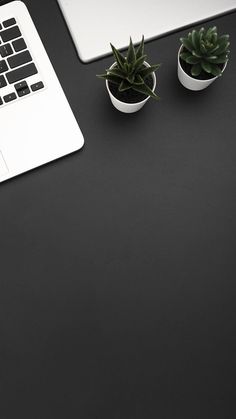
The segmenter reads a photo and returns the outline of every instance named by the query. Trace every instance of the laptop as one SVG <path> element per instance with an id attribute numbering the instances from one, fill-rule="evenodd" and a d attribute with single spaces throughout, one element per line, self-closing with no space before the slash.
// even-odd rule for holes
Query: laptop
<path id="1" fill-rule="evenodd" d="M 83 1 L 77 0 L 58 0 L 80 58 L 84 62 L 88 62 L 101 57 L 111 52 L 110 41 L 118 48 L 122 48 L 127 47 L 130 35 L 135 43 L 139 42 L 143 33 L 146 40 L 155 38 L 167 33 L 194 23 L 199 22 L 235 9 L 236 7 L 236 0 L 199 0 L 195 1 L 187 0 L 150 0 L 146 1 L 140 0 L 119 0 L 117 3 L 110 0 L 87 0 Z"/>
<path id="2" fill-rule="evenodd" d="M 0 182 L 4 181 L 15 176 L 76 151 L 82 147 L 84 142 L 83 136 L 56 75 L 25 4 L 20 1 L 14 1 L 0 7 L 0 114 L 1 124 L 0 147 Z"/>

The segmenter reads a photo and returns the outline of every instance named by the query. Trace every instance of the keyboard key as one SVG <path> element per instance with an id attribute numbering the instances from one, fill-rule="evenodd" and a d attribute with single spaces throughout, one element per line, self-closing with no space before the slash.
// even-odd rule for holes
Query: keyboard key
<path id="1" fill-rule="evenodd" d="M 0 53 L 2 57 L 3 58 L 13 54 L 13 50 L 10 44 L 7 44 L 0 46 Z"/>
<path id="2" fill-rule="evenodd" d="M 2 26 L 0 22 L 0 30 L 2 30 Z"/>
<path id="3" fill-rule="evenodd" d="M 1 60 L 0 63 L 0 74 L 7 71 L 8 69 L 8 67 L 5 60 Z"/>
<path id="4" fill-rule="evenodd" d="M 15 83 L 26 78 L 38 73 L 36 66 L 32 63 L 22 67 L 21 67 L 6 74 L 7 79 L 10 84 Z"/>
<path id="5" fill-rule="evenodd" d="M 18 54 L 11 57 L 7 60 L 10 67 L 11 68 L 13 68 L 18 67 L 31 61 L 32 61 L 32 58 L 28 50 L 23 52 Z"/>
<path id="6" fill-rule="evenodd" d="M 36 83 L 32 85 L 31 86 L 32 91 L 34 92 L 43 88 L 44 88 L 44 86 L 43 82 L 39 81 L 41 82 Z"/>
<path id="7" fill-rule="evenodd" d="M 15 93 L 13 93 L 15 92 L 11 93 L 3 97 L 3 98 L 5 102 L 6 103 L 10 102 L 16 99 L 17 97 Z"/>
<path id="8" fill-rule="evenodd" d="M 26 95 L 30 93 L 30 90 L 28 86 L 26 81 L 23 81 L 19 83 L 14 86 L 17 92 L 19 97 L 25 96 Z"/>
<path id="9" fill-rule="evenodd" d="M 3 42 L 8 42 L 12 40 L 21 36 L 21 33 L 18 27 L 19 26 L 14 26 L 10 28 L 2 31 L 1 30 L 0 34 L 2 38 Z"/>
<path id="10" fill-rule="evenodd" d="M 29 94 L 30 94 L 30 90 L 28 87 L 25 89 L 21 89 L 23 90 L 18 91 L 18 96 L 21 97 L 25 96 Z"/>
<path id="11" fill-rule="evenodd" d="M 3 22 L 3 26 L 6 28 L 7 28 L 16 24 L 16 20 L 14 18 L 10 18 L 12 19 L 9 19 Z"/>
<path id="12" fill-rule="evenodd" d="M 0 106 L 3 105 L 3 102 L 0 96 Z"/>
<path id="13" fill-rule="evenodd" d="M 23 50 L 27 48 L 27 46 L 23 38 L 19 38 L 21 39 L 17 39 L 15 42 L 14 40 L 12 44 L 13 46 L 15 51 L 18 52 Z"/>
<path id="14" fill-rule="evenodd" d="M 22 81 L 18 83 L 14 85 L 14 86 L 17 91 L 23 89 L 27 88 L 28 86 L 27 82 L 26 81 Z"/>
<path id="15" fill-rule="evenodd" d="M 0 89 L 6 86 L 7 84 L 5 77 L 2 75 L 0 75 Z"/>

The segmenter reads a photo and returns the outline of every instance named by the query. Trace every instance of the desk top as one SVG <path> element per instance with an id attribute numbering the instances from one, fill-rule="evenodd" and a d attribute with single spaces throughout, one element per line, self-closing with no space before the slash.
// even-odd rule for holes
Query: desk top
<path id="1" fill-rule="evenodd" d="M 180 419 L 230 419 L 235 416 L 236 278 L 235 250 L 236 246 L 236 129 L 235 120 L 236 98 L 236 13 L 214 20 L 222 33 L 230 33 L 232 42 L 232 57 L 224 76 L 205 91 L 198 93 L 188 92 L 177 82 L 176 69 L 180 32 L 149 43 L 146 47 L 150 61 L 164 63 L 158 74 L 158 92 L 162 98 L 160 103 L 151 100 L 138 114 L 127 115 L 117 112 L 111 105 L 103 82 L 94 76 L 110 66 L 111 57 L 86 65 L 80 63 L 55 0 L 27 0 L 27 4 L 84 134 L 86 143 L 83 151 L 0 185 L 0 338 L 0 417 L 6 419 L 58 419 L 62 418 L 105 419 L 141 419 L 145 418 Z"/>

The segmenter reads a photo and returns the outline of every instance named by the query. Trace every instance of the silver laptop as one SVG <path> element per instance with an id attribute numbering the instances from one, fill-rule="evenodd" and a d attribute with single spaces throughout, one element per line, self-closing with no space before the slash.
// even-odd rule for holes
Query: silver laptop
<path id="1" fill-rule="evenodd" d="M 41 41 L 26 6 L 20 1 L 14 1 L 0 7 L 0 115 L 1 123 L 0 146 L 0 182 L 56 159 L 81 148 L 84 142 L 83 137 Z"/>
<path id="2" fill-rule="evenodd" d="M 151 39 L 185 26 L 227 12 L 236 8 L 236 0 L 149 0 L 145 1 L 141 0 L 120 0 L 116 2 L 109 0 L 58 0 L 60 6 L 70 31 L 79 55 L 82 61 L 87 62 L 110 53 L 110 41 L 118 48 L 126 47 L 131 35 L 135 43 L 140 41 L 143 33 L 146 39 Z"/>

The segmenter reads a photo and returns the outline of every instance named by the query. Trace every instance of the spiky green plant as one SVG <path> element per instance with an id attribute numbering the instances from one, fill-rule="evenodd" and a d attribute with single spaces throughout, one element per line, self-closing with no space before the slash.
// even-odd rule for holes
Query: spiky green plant
<path id="1" fill-rule="evenodd" d="M 207 30 L 203 29 L 190 31 L 187 37 L 179 38 L 184 48 L 180 55 L 180 58 L 187 63 L 191 65 L 191 73 L 193 77 L 198 77 L 202 72 L 210 76 L 218 76 L 222 74 L 222 65 L 228 61 L 229 57 L 229 35 L 225 35 L 219 36 L 217 32 L 217 28 L 215 25 Z"/>
<path id="2" fill-rule="evenodd" d="M 107 69 L 105 74 L 98 75 L 98 77 L 105 79 L 114 84 L 119 85 L 118 92 L 123 92 L 127 91 L 131 89 L 144 94 L 152 97 L 156 99 L 160 99 L 158 97 L 151 89 L 146 83 L 147 77 L 154 72 L 160 67 L 160 64 L 153 65 L 147 68 L 144 63 L 148 57 L 144 53 L 144 37 L 142 37 L 142 40 L 139 46 L 135 49 L 131 38 L 126 58 L 121 52 L 120 52 L 111 44 L 112 51 L 115 58 L 116 64 L 114 67 Z"/>

